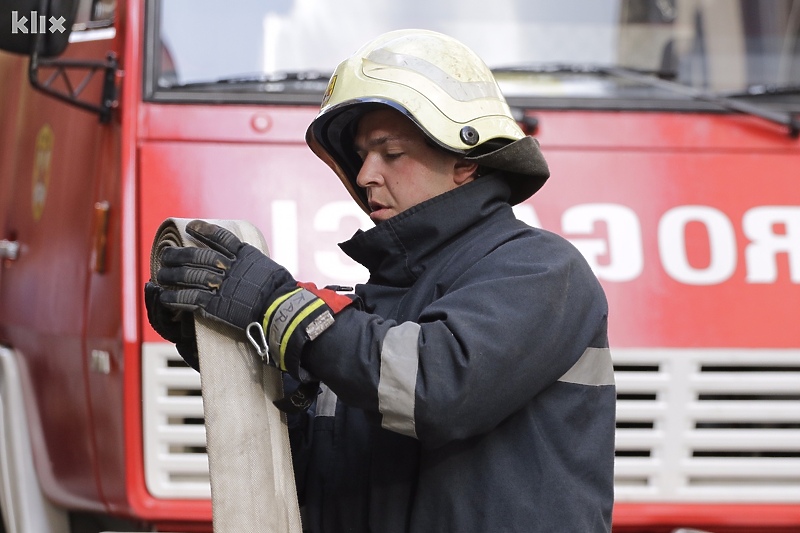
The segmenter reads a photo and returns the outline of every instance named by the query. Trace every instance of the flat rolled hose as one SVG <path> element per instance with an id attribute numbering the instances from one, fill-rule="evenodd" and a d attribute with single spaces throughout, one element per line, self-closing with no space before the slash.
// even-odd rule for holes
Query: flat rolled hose
<path id="1" fill-rule="evenodd" d="M 213 525 L 215 533 L 302 533 L 301 524 L 285 415 L 271 403 L 283 396 L 280 371 L 263 363 L 243 332 L 222 323 L 195 315 L 196 336 L 199 359 L 212 499 Z M 190 219 L 171 218 L 164 221 L 157 232 L 151 253 L 151 279 L 155 281 L 161 251 L 168 246 L 188 247 L 203 246 L 186 233 L 185 228 Z M 257 228 L 244 221 L 208 220 L 231 231 L 241 239 L 268 254 L 266 242 Z"/>

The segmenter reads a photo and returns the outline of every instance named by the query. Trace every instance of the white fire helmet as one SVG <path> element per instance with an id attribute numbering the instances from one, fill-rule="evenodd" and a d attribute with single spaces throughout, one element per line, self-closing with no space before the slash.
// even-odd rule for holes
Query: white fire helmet
<path id="1" fill-rule="evenodd" d="M 388 32 L 363 46 L 339 65 L 330 80 L 319 113 L 307 130 L 306 141 L 314 153 L 334 170 L 358 204 L 369 213 L 365 192 L 355 182 L 362 163 L 353 146 L 358 121 L 366 112 L 385 106 L 398 110 L 411 120 L 435 143 L 445 150 L 460 155 L 486 169 L 504 170 L 512 189 L 511 203 L 516 204 L 528 198 L 541 187 L 550 175 L 537 141 L 525 135 L 512 115 L 509 107 L 491 71 L 473 51 L 455 39 L 433 31 L 412 29 Z"/>

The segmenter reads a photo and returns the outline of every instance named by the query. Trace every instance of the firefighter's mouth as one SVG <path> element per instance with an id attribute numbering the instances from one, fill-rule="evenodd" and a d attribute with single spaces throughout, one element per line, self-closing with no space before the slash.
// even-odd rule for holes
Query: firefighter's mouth
<path id="1" fill-rule="evenodd" d="M 372 201 L 369 201 L 368 205 L 371 212 L 375 212 L 386 208 L 389 207 L 381 203 Z"/>

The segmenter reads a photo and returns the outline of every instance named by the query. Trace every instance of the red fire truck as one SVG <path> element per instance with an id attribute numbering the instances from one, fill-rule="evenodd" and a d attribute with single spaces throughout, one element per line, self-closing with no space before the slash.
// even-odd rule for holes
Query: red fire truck
<path id="1" fill-rule="evenodd" d="M 522 126 L 539 139 L 553 175 L 545 188 L 515 211 L 521 220 L 563 234 L 582 251 L 606 289 L 610 305 L 610 334 L 618 388 L 615 532 L 657 532 L 689 527 L 716 532 L 800 532 L 800 0 L 451 0 L 431 1 L 315 0 L 5 0 L 0 12 L 0 169 L 0 532 L 93 533 L 100 531 L 211 531 L 211 505 L 199 378 L 148 325 L 141 299 L 151 243 L 160 221 L 171 216 L 249 220 L 264 232 L 274 258 L 303 280 L 348 285 L 365 281 L 365 271 L 347 260 L 335 245 L 371 223 L 303 141 L 334 67 L 361 44 L 390 29 L 419 26 L 453 35 L 474 49 L 492 67 Z"/>

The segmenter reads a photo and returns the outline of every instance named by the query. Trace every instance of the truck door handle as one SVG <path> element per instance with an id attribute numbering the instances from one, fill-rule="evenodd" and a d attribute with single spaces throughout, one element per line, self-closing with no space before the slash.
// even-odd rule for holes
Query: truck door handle
<path id="1" fill-rule="evenodd" d="M 0 259 L 7 260 L 15 260 L 18 258 L 20 245 L 17 241 L 2 239 L 0 242 Z"/>

